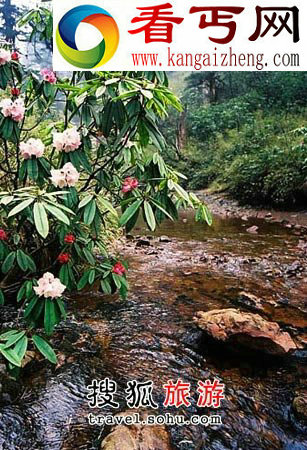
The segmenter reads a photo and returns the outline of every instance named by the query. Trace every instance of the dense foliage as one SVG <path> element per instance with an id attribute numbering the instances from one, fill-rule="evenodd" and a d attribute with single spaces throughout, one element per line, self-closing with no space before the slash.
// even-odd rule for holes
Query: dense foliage
<path id="1" fill-rule="evenodd" d="M 59 78 L 51 69 L 43 69 L 40 74 L 25 70 L 20 63 L 18 53 L 3 47 L 0 51 L 0 142 L 1 148 L 0 173 L 0 302 L 17 301 L 20 309 L 18 327 L 0 335 L 0 353 L 8 360 L 11 367 L 20 366 L 29 344 L 34 345 L 52 362 L 56 361 L 55 353 L 41 332 L 50 335 L 56 326 L 66 315 L 63 293 L 95 286 L 105 294 L 119 293 L 125 299 L 128 287 L 126 263 L 108 253 L 108 231 L 111 221 L 113 228 L 120 225 L 130 232 L 141 214 L 151 231 L 166 218 L 177 220 L 179 207 L 196 207 L 196 220 L 212 221 L 205 205 L 181 187 L 179 181 L 183 176 L 165 163 L 162 156 L 167 145 L 156 121 L 166 115 L 167 107 L 181 108 L 177 99 L 167 87 L 167 79 L 163 73 L 146 73 L 74 72 L 67 78 Z M 123 213 L 118 218 L 119 208 Z"/>
<path id="2" fill-rule="evenodd" d="M 189 176 L 189 187 L 195 189 L 209 188 L 216 189 L 227 189 L 237 198 L 243 202 L 253 204 L 273 204 L 279 206 L 290 206 L 302 200 L 302 189 L 307 177 L 307 155 L 305 126 L 306 120 L 306 73 L 221 73 L 214 72 L 205 74 L 193 73 L 186 78 L 182 96 L 186 109 L 185 115 L 186 139 L 183 146 L 174 153 L 169 151 L 170 160 L 177 160 L 178 168 L 185 171 Z M 177 125 L 183 116 L 179 112 L 170 122 L 174 133 Z"/>

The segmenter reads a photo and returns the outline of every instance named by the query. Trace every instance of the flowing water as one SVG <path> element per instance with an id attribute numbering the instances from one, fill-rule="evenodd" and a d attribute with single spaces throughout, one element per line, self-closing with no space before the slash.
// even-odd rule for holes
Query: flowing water
<path id="1" fill-rule="evenodd" d="M 150 235 L 141 226 L 117 250 L 129 260 L 130 293 L 126 301 L 92 292 L 69 299 L 69 319 L 57 332 L 53 342 L 59 353 L 59 363 L 56 369 L 34 358 L 26 367 L 22 376 L 22 384 L 13 381 L 7 382 L 0 412 L 0 448 L 8 450 L 19 449 L 26 450 L 99 449 L 101 441 L 110 433 L 110 428 L 87 425 L 87 416 L 90 411 L 86 397 L 86 387 L 93 378 L 101 379 L 108 377 L 118 382 L 119 411 L 126 411 L 124 392 L 127 382 L 136 379 L 140 381 L 154 380 L 154 399 L 159 405 L 159 412 L 164 415 L 162 385 L 170 379 L 189 381 L 195 393 L 198 380 L 217 378 L 226 384 L 226 398 L 218 412 L 222 417 L 223 425 L 206 426 L 170 426 L 167 430 L 170 439 L 163 448 L 186 450 L 218 450 L 235 449 L 250 450 L 273 449 L 300 450 L 307 449 L 304 424 L 295 416 L 292 406 L 293 398 L 302 392 L 305 373 L 303 344 L 306 340 L 306 317 L 303 309 L 306 298 L 306 283 L 304 238 L 285 228 L 259 220 L 244 221 L 215 218 L 212 229 L 194 222 L 190 213 L 182 215 L 178 223 L 165 223 L 159 231 Z M 257 311 L 264 317 L 277 322 L 292 335 L 300 349 L 291 358 L 279 359 L 238 353 L 235 348 L 218 345 L 207 338 L 193 323 L 195 312 L 233 307 L 248 311 L 251 305 L 242 303 L 239 296 L 242 290 L 254 294 L 260 299 Z M 193 414 L 209 414 L 215 411 L 197 408 L 197 397 L 192 397 L 190 407 L 169 408 L 168 412 L 188 417 Z M 245 231 L 251 224 L 259 226 L 258 234 L 251 234 Z M 101 410 L 93 409 L 94 414 L 102 414 Z M 115 412 L 107 408 L 102 413 Z M 112 448 L 126 449 L 120 445 Z"/>

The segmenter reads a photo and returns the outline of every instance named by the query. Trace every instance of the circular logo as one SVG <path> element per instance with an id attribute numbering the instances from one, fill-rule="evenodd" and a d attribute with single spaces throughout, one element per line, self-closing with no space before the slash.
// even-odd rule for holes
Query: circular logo
<path id="1" fill-rule="evenodd" d="M 117 49 L 119 41 L 119 32 L 117 24 L 111 15 L 105 10 L 99 7 L 92 5 L 82 5 L 72 9 L 65 14 L 60 21 L 56 33 L 56 40 L 59 51 L 66 61 L 79 68 L 90 69 L 96 68 L 101 66 L 111 59 Z M 102 41 L 95 47 L 89 50 L 78 50 L 76 43 L 76 32 L 80 23 L 86 23 L 92 25 L 98 29 L 102 35 Z"/>

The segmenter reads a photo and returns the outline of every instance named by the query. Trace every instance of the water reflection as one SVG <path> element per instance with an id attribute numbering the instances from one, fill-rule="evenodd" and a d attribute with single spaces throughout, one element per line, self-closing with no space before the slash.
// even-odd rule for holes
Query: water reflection
<path id="1" fill-rule="evenodd" d="M 40 6 L 46 6 L 48 2 L 31 0 L 0 0 L 0 38 L 1 42 L 9 42 L 20 53 L 22 57 L 21 59 L 23 64 L 37 70 L 43 67 L 50 66 L 52 57 L 51 50 L 47 47 L 45 43 L 41 42 L 34 44 L 29 42 L 31 31 L 30 27 L 25 27 L 19 28 L 17 25 L 18 20 L 28 11 L 33 8 Z"/>

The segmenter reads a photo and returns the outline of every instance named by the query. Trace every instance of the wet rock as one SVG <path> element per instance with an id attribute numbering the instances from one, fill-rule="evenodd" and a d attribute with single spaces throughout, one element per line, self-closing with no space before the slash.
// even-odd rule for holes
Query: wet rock
<path id="1" fill-rule="evenodd" d="M 138 424 L 128 426 L 124 425 L 119 425 L 114 427 L 109 435 L 105 438 L 101 444 L 101 450 L 172 450 L 168 433 L 164 426 L 154 426 Z M 133 414 L 134 410 L 131 410 L 120 414 L 116 416 L 124 416 Z M 141 414 L 141 422 L 151 413 L 145 412 Z"/>
<path id="2" fill-rule="evenodd" d="M 295 415 L 298 419 L 303 421 L 307 423 L 307 395 L 301 394 L 294 398 L 292 405 Z"/>
<path id="3" fill-rule="evenodd" d="M 297 247 L 302 254 L 303 255 L 307 255 L 307 242 L 303 241 L 304 240 L 299 240 L 299 242 L 297 246 Z"/>
<path id="4" fill-rule="evenodd" d="M 252 226 L 248 228 L 247 229 L 246 231 L 253 234 L 257 234 L 258 232 L 258 228 L 260 227 L 253 225 L 255 226 Z"/>
<path id="5" fill-rule="evenodd" d="M 198 312 L 195 321 L 197 325 L 215 339 L 226 342 L 269 354 L 276 355 L 283 355 L 292 350 L 296 349 L 296 345 L 289 334 L 281 331 L 277 323 L 267 321 L 257 314 L 241 312 L 235 309 L 223 309 L 221 310 L 213 310 L 209 312 Z"/>
<path id="6" fill-rule="evenodd" d="M 22 389 L 22 384 L 10 376 L 8 372 L 5 364 L 0 364 L 0 406 L 12 403 L 20 393 Z M 1 443 L 0 441 L 0 449 L 1 447 Z"/>
<path id="7" fill-rule="evenodd" d="M 237 300 L 236 303 L 252 310 L 256 311 L 263 310 L 263 307 L 261 299 L 254 295 L 250 293 L 243 291 L 241 291 Z"/>
<path id="8" fill-rule="evenodd" d="M 304 267 L 301 263 L 300 261 L 295 261 L 290 265 L 288 266 L 286 270 L 286 274 L 291 277 L 303 272 L 304 271 Z"/>
<path id="9" fill-rule="evenodd" d="M 150 241 L 147 239 L 142 239 L 142 238 L 138 240 L 136 244 L 136 247 L 140 247 L 149 246 L 151 245 Z"/>
<path id="10" fill-rule="evenodd" d="M 150 250 L 145 254 L 150 255 L 157 255 L 160 253 L 156 250 Z"/>
<path id="11" fill-rule="evenodd" d="M 164 243 L 170 243 L 172 240 L 167 236 L 162 236 L 159 238 L 159 242 Z"/>

